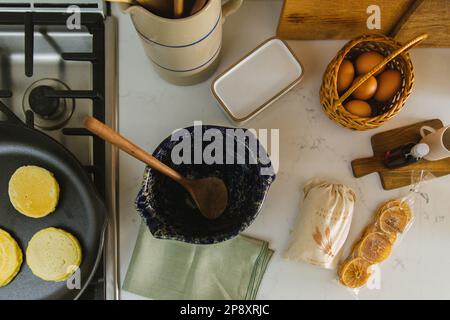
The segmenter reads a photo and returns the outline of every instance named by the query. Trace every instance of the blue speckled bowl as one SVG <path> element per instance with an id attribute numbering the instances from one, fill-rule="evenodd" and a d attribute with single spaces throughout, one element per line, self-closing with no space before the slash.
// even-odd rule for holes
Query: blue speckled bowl
<path id="1" fill-rule="evenodd" d="M 217 176 L 225 182 L 229 193 L 229 203 L 224 213 L 218 219 L 212 220 L 204 218 L 193 203 L 189 195 L 179 184 L 147 166 L 144 176 L 143 186 L 137 197 L 136 204 L 137 208 L 151 232 L 156 238 L 177 240 L 197 244 L 211 244 L 221 242 L 233 238 L 245 229 L 253 222 L 260 211 L 269 188 L 275 177 L 271 163 L 263 165 L 263 161 L 250 151 L 248 138 L 244 147 L 248 157 L 257 160 L 257 164 L 230 164 L 181 164 L 177 165 L 172 162 L 171 157 L 172 148 L 180 142 L 172 141 L 170 136 L 157 147 L 153 154 L 158 159 L 187 177 L 198 178 Z M 230 136 L 225 130 L 230 128 L 205 125 L 201 127 L 202 133 L 211 128 L 219 129 L 224 135 Z M 265 167 L 273 174 L 267 175 L 262 175 L 260 170 Z M 188 127 L 187 132 L 193 137 L 194 127 Z M 263 154 L 267 154 L 263 147 L 258 143 Z M 194 140 L 191 138 L 191 146 L 193 151 Z M 211 142 L 203 142 L 203 148 Z M 236 155 L 230 151 L 234 158 L 236 163 Z M 240 140 L 235 138 L 236 146 Z M 225 147 L 225 138 L 223 143 Z M 224 160 L 226 152 L 224 151 Z"/>

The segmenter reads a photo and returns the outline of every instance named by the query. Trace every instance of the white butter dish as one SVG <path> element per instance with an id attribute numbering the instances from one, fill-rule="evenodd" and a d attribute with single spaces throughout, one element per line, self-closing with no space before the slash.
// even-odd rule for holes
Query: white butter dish
<path id="1" fill-rule="evenodd" d="M 277 38 L 271 38 L 263 43 L 216 78 L 213 82 L 211 88 L 213 94 L 228 116 L 237 124 L 241 124 L 255 116 L 266 108 L 286 93 L 302 79 L 303 73 L 303 67 L 287 44 L 283 41 Z"/>

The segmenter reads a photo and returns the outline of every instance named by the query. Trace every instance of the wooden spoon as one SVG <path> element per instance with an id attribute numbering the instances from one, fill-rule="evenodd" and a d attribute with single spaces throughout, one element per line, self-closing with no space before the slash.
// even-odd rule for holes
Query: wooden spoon
<path id="1" fill-rule="evenodd" d="M 170 17 L 172 14 L 172 5 L 169 0 L 106 0 L 109 2 L 120 3 L 124 3 L 132 5 L 139 5 L 152 12 L 158 15 L 161 15 L 166 17 Z"/>
<path id="2" fill-rule="evenodd" d="M 137 4 L 137 0 L 107 0 L 105 1 L 116 3 L 122 3 L 133 4 Z"/>
<path id="3" fill-rule="evenodd" d="M 184 0 L 174 0 L 174 16 L 175 18 L 179 18 L 183 15 L 184 7 Z"/>
<path id="4" fill-rule="evenodd" d="M 188 191 L 201 213 L 208 219 L 216 219 L 225 211 L 228 201 L 228 190 L 224 183 L 221 179 L 214 177 L 199 179 L 187 179 L 171 168 L 164 164 L 142 149 L 125 138 L 109 127 L 92 117 L 86 117 L 84 123 L 85 127 L 90 131 L 105 140 L 116 146 L 133 157 L 145 163 L 152 168 L 169 177 L 180 184 Z"/>

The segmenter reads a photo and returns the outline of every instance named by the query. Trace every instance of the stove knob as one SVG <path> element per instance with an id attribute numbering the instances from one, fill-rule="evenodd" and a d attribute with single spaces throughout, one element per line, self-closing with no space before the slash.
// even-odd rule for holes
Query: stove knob
<path id="1" fill-rule="evenodd" d="M 60 104 L 60 98 L 55 98 L 47 97 L 47 95 L 52 93 L 55 91 L 51 86 L 39 86 L 35 88 L 30 92 L 29 99 L 29 103 L 30 107 L 36 114 L 45 118 L 50 118 L 51 116 L 56 114 L 59 108 Z"/>

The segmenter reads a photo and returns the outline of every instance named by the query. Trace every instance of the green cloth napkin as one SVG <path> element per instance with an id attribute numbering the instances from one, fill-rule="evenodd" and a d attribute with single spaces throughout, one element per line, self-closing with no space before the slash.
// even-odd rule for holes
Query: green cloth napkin
<path id="1" fill-rule="evenodd" d="M 268 242 L 242 236 L 215 245 L 196 245 L 170 240 L 160 240 L 153 237 L 146 226 L 142 224 L 123 286 L 124 290 L 152 299 L 179 300 L 185 299 L 200 300 L 223 300 L 227 299 L 240 300 L 253 300 L 256 296 L 262 279 L 273 252 L 268 246 Z"/>

